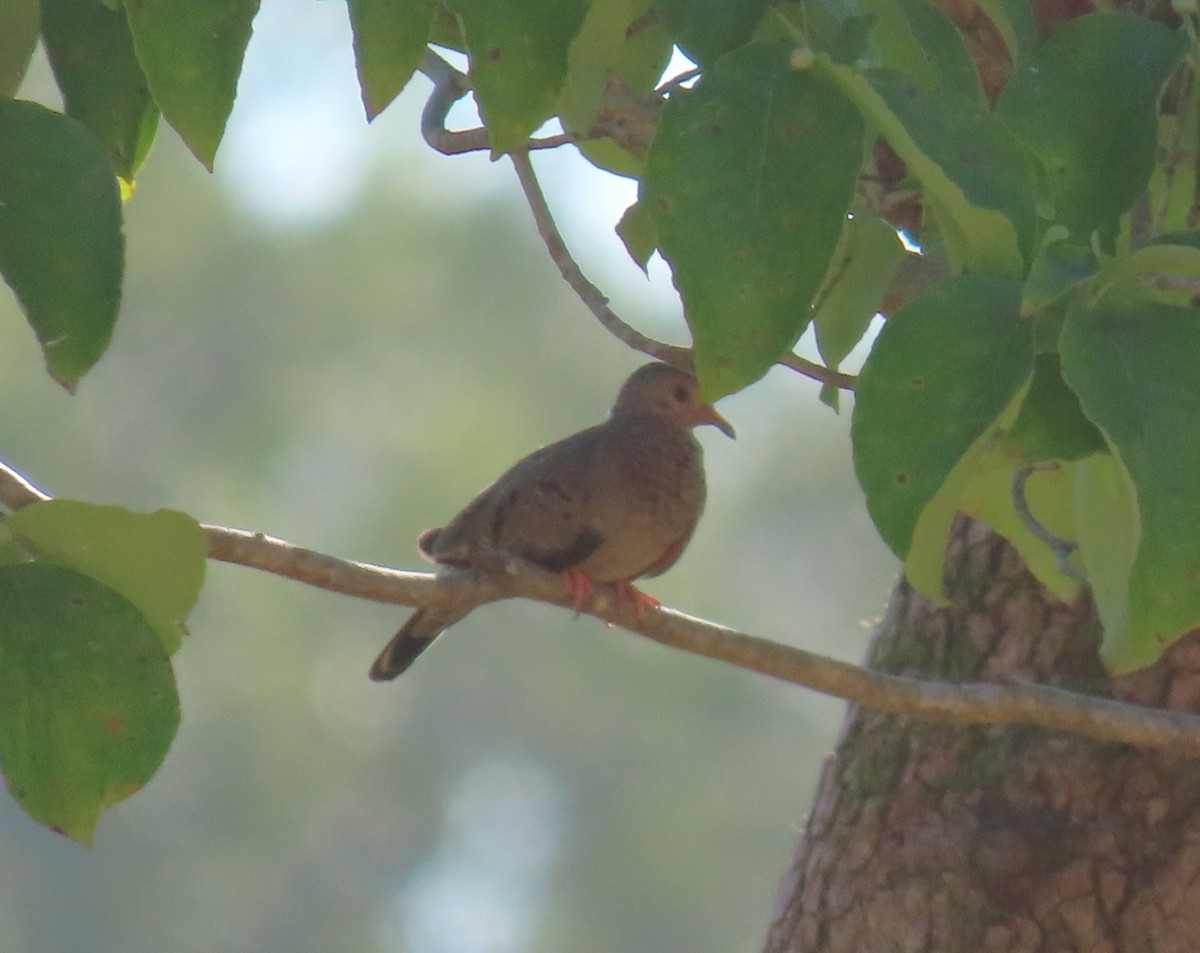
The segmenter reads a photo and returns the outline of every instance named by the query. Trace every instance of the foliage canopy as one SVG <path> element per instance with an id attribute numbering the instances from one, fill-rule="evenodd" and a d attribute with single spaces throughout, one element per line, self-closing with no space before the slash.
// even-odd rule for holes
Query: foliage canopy
<path id="1" fill-rule="evenodd" d="M 557 118 L 590 162 L 639 181 L 639 199 L 619 228 L 640 265 L 656 250 L 670 263 L 690 328 L 697 376 L 713 400 L 753 384 L 814 325 L 818 350 L 834 370 L 882 309 L 888 319 L 860 373 L 853 414 L 853 453 L 872 519 L 918 589 L 939 600 L 946 539 L 955 513 L 975 514 L 1013 542 L 1045 585 L 1066 597 L 1088 580 L 1104 621 L 1104 658 L 1116 672 L 1144 666 L 1200 621 L 1200 462 L 1195 421 L 1200 418 L 1200 353 L 1197 40 L 1192 13 L 1165 24 L 1122 12 L 1088 14 L 1038 31 L 1028 0 L 985 0 L 982 19 L 961 23 L 930 0 L 517 0 L 348 0 L 362 97 L 369 119 L 384 111 L 436 45 L 463 53 L 493 155 L 522 151 L 545 121 Z M 257 0 L 9 0 L 0 16 L 0 271 L 18 298 L 54 378 L 71 390 L 105 351 L 119 313 L 123 259 L 122 212 L 162 117 L 208 169 L 215 162 L 257 9 Z M 50 750 L 35 784 L 20 774 L 35 727 L 0 715 L 0 748 L 11 788 L 33 816 L 86 842 L 99 809 L 144 783 L 161 760 L 175 728 L 174 688 L 166 658 L 203 579 L 204 535 L 184 514 L 135 515 L 80 503 L 45 503 L 9 515 L 4 524 L 0 633 L 6 708 L 54 709 L 62 686 L 22 662 L 31 637 L 52 627 L 61 654 L 84 657 L 82 646 L 117 641 L 101 675 L 104 696 L 69 714 L 89 726 L 71 734 L 90 751 Z M 21 80 L 39 35 L 64 98 L 63 113 L 19 98 Z M 651 136 L 599 137 L 633 113 L 656 117 Z M 673 48 L 686 53 L 698 69 L 660 85 Z"/>

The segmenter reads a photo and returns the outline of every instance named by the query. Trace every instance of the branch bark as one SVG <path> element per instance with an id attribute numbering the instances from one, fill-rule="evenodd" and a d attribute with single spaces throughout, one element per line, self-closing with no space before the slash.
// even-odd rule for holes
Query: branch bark
<path id="1" fill-rule="evenodd" d="M 949 683 L 877 672 L 741 632 L 669 608 L 649 609 L 639 615 L 608 586 L 601 586 L 582 612 L 665 645 L 850 701 L 870 709 L 928 721 L 964 725 L 1021 724 L 1137 746 L 1200 755 L 1200 717 L 1121 702 L 1023 681 Z M 514 559 L 495 572 L 408 572 L 342 559 L 299 547 L 264 534 L 206 525 L 210 558 L 268 572 L 333 592 L 384 603 L 420 607 L 447 605 L 472 607 L 519 596 L 570 608 L 571 601 L 558 576 Z M 13 510 L 51 498 L 15 471 L 0 462 L 0 504 Z"/>

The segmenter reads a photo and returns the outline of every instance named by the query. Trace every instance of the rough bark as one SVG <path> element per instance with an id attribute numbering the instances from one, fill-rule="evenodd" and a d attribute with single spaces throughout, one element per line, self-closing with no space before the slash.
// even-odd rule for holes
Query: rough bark
<path id="1" fill-rule="evenodd" d="M 1165 953 L 1200 949 L 1200 761 L 1033 729 L 996 726 L 965 730 L 851 708 L 836 753 L 828 760 L 796 857 L 781 887 L 779 907 L 765 947 L 771 953 L 878 953 L 898 951 L 1003 953 Z M 1146 704 L 1200 710 L 1200 643 L 1193 632 L 1148 671 L 1109 679 L 1097 658 L 1098 626 L 1087 596 L 1065 605 L 1039 586 L 1009 547 L 978 524 L 963 520 L 956 527 L 947 562 L 948 607 L 936 607 L 901 583 L 871 651 L 870 664 L 882 670 L 944 680 L 1029 679 Z"/>

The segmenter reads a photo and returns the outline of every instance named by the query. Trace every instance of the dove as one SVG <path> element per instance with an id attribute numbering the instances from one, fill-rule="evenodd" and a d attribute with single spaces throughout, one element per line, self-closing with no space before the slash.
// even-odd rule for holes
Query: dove
<path id="1" fill-rule="evenodd" d="M 592 594 L 596 583 L 615 584 L 618 597 L 630 601 L 638 613 L 659 603 L 634 587 L 632 580 L 660 575 L 677 561 L 690 539 L 704 507 L 706 491 L 701 448 L 691 430 L 700 425 L 713 425 L 732 438 L 734 428 L 700 396 L 697 380 L 691 373 L 657 361 L 639 368 L 624 382 L 606 421 L 538 449 L 519 461 L 473 499 L 443 527 L 426 531 L 417 542 L 422 555 L 438 564 L 461 569 L 478 568 L 512 556 L 560 574 L 578 611 Z M 468 610 L 423 608 L 416 611 L 381 652 L 369 671 L 374 681 L 392 680 L 405 671 L 439 634 L 465 616 Z"/>

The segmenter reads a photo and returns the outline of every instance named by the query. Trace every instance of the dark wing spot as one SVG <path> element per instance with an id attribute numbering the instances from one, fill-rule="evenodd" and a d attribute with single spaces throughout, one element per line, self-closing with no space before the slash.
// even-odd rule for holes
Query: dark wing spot
<path id="1" fill-rule="evenodd" d="M 603 536 L 594 530 L 588 529 L 582 532 L 565 548 L 550 550 L 540 550 L 528 549 L 522 555 L 531 562 L 549 571 L 561 571 L 580 564 L 596 551 L 603 541 Z"/>

